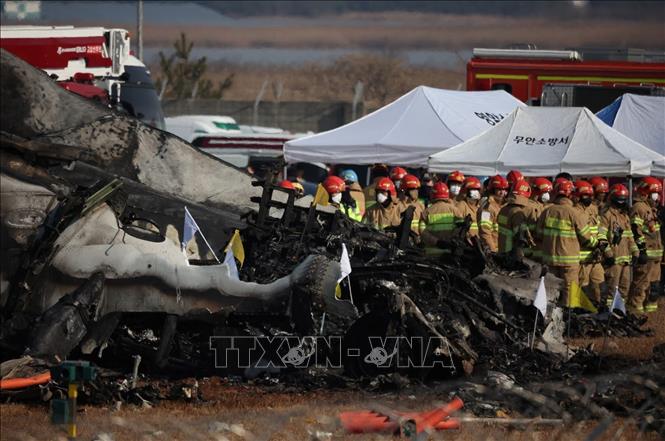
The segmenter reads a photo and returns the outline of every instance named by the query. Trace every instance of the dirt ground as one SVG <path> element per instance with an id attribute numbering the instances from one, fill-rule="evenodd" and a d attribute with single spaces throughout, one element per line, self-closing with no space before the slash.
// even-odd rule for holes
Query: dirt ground
<path id="1" fill-rule="evenodd" d="M 256 440 L 363 440 L 392 439 L 391 435 L 361 434 L 347 434 L 339 423 L 338 416 L 341 411 L 369 409 L 376 403 L 398 410 L 427 410 L 446 400 L 447 396 L 425 386 L 409 387 L 398 392 L 382 393 L 348 389 L 297 391 L 247 384 L 230 383 L 223 378 L 204 378 L 198 380 L 202 401 L 194 403 L 179 401 L 163 401 L 154 407 L 125 405 L 115 408 L 111 406 L 82 406 L 78 415 L 79 438 L 85 440 L 233 440 L 237 439 Z M 566 425 L 540 426 L 514 428 L 480 422 L 463 422 L 460 430 L 433 433 L 430 439 L 479 440 L 573 440 L 586 439 L 598 425 L 599 421 L 585 421 Z M 66 440 L 64 429 L 50 425 L 47 404 L 12 404 L 2 403 L 0 407 L 0 440 Z M 605 354 L 639 360 L 650 359 L 654 346 L 665 343 L 665 299 L 661 299 L 659 312 L 650 315 L 646 325 L 655 331 L 653 337 L 628 338 L 609 338 L 605 347 Z M 598 440 L 652 440 L 660 439 L 656 433 L 640 434 L 634 420 L 619 419 L 614 421 Z M 576 345 L 593 345 L 597 351 L 602 345 L 602 338 L 573 340 Z M 498 417 L 519 417 L 519 415 L 504 415 L 500 411 Z M 459 416 L 473 416 L 464 413 L 464 408 Z"/>

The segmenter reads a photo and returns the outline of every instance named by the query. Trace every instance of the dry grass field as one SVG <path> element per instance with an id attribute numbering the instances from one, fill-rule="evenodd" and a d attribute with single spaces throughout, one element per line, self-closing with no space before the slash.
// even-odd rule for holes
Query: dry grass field
<path id="1" fill-rule="evenodd" d="M 518 43 L 532 43 L 544 48 L 560 48 L 574 46 L 663 48 L 665 44 L 665 29 L 661 22 L 645 17 L 641 22 L 605 19 L 592 19 L 562 20 L 550 18 L 515 18 L 494 16 L 427 14 L 399 12 L 400 13 L 348 14 L 332 17 L 289 19 L 287 25 L 252 27 L 205 26 L 147 26 L 145 32 L 145 45 L 168 46 L 175 40 L 180 32 L 185 32 L 199 46 L 248 47 L 368 48 L 390 49 L 425 48 L 456 49 L 478 47 L 498 47 Z"/>

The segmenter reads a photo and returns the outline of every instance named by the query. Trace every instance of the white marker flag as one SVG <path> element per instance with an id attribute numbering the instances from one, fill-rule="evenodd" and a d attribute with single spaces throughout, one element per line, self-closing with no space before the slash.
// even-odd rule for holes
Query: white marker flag
<path id="1" fill-rule="evenodd" d="M 614 311 L 616 309 L 622 311 L 624 315 L 626 314 L 626 310 L 624 302 L 622 297 L 617 287 L 615 290 L 615 294 L 610 308 L 610 311 Z"/>
<path id="2" fill-rule="evenodd" d="M 542 313 L 543 317 L 547 316 L 546 315 L 547 309 L 547 298 L 545 286 L 545 277 L 541 277 L 539 285 L 533 305 Z"/>
<path id="3" fill-rule="evenodd" d="M 349 257 L 348 252 L 344 243 L 342 243 L 342 252 L 340 260 L 340 264 L 341 276 L 337 281 L 337 283 L 341 282 L 345 278 L 351 274 L 352 270 Z"/>

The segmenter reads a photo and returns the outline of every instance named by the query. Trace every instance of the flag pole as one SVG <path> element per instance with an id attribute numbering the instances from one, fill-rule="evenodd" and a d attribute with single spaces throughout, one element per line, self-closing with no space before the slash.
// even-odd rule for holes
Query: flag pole
<path id="1" fill-rule="evenodd" d="M 208 242 L 205 238 L 203 234 L 199 228 L 199 230 L 200 236 L 208 247 L 216 261 L 218 262 L 216 263 L 221 263 L 219 259 L 217 257 L 214 251 Z"/>
<path id="2" fill-rule="evenodd" d="M 350 275 L 348 275 L 347 278 L 348 280 L 349 292 L 351 303 L 355 305 L 354 303 L 352 291 L 351 284 Z"/>
<path id="3" fill-rule="evenodd" d="M 536 311 L 536 315 L 535 317 L 534 324 L 533 335 L 531 343 L 531 350 L 533 350 L 533 348 L 535 341 L 536 332 L 537 328 L 538 316 L 538 311 Z"/>

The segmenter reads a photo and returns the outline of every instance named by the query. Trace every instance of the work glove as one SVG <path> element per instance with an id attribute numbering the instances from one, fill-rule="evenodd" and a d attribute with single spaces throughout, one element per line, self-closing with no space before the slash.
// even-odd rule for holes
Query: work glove
<path id="1" fill-rule="evenodd" d="M 356 207 L 356 202 L 354 198 L 350 195 L 350 191 L 351 190 L 347 189 L 346 190 L 342 192 L 342 201 L 341 201 L 345 206 L 350 207 L 355 209 Z"/>
<path id="2" fill-rule="evenodd" d="M 643 265 L 647 263 L 648 262 L 648 258 L 647 253 L 645 249 L 641 249 L 639 255 L 637 259 L 637 263 L 640 265 Z"/>
<path id="3" fill-rule="evenodd" d="M 609 244 L 607 240 L 603 239 L 599 240 L 597 245 L 596 248 L 602 251 L 603 251 L 607 248 Z"/>
<path id="4" fill-rule="evenodd" d="M 615 258 L 611 256 L 607 256 L 603 261 L 603 266 L 606 267 L 610 267 L 615 265 Z"/>

